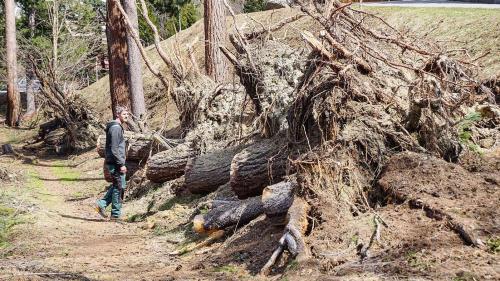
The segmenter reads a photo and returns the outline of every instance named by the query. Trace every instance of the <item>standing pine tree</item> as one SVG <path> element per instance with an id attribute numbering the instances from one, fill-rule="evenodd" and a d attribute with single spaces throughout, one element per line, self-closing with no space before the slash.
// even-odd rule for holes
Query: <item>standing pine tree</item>
<path id="1" fill-rule="evenodd" d="M 15 10 L 15 4 L 14 0 L 4 0 L 5 24 L 5 32 L 7 71 L 7 98 L 8 102 L 7 107 L 7 116 L 6 121 L 9 126 L 16 126 L 18 123 L 20 111 L 20 96 L 17 87 L 17 58 L 16 54 L 17 50 L 16 35 Z"/>

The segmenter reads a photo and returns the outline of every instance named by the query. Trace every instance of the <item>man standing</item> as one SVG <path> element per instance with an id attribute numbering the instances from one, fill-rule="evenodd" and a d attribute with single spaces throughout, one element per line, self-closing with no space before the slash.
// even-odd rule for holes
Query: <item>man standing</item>
<path id="1" fill-rule="evenodd" d="M 122 203 L 126 182 L 126 174 L 127 170 L 125 164 L 125 143 L 122 124 L 128 121 L 129 113 L 126 108 L 118 106 L 116 109 L 116 114 L 115 119 L 109 122 L 106 127 L 105 161 L 105 163 L 112 177 L 112 183 L 109 187 L 105 195 L 102 199 L 97 201 L 96 211 L 103 217 L 106 218 L 107 216 L 105 212 L 106 207 L 111 204 L 112 206 L 111 215 L 111 219 L 120 219 Z"/>

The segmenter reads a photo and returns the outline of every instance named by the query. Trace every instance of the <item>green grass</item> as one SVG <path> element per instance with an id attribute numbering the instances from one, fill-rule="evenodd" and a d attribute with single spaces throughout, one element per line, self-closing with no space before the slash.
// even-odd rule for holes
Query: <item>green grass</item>
<path id="1" fill-rule="evenodd" d="M 25 186 L 29 189 L 44 189 L 44 184 L 43 180 L 40 179 L 39 175 L 34 169 L 30 169 L 27 174 L 27 180 L 26 182 L 27 186 Z"/>
<path id="2" fill-rule="evenodd" d="M 393 7 L 365 7 L 361 10 L 377 13 L 390 24 L 398 29 L 409 30 L 411 34 L 418 36 L 425 36 L 430 39 L 436 40 L 447 49 L 467 49 L 469 54 L 473 59 L 489 51 L 489 54 L 478 61 L 480 65 L 480 76 L 487 77 L 497 74 L 500 70 L 500 59 L 498 46 L 500 45 L 500 31 L 497 27 L 500 22 L 497 9 L 474 9 L 452 8 L 427 8 Z M 465 57 L 465 52 L 460 52 L 461 57 Z"/>
<path id="3" fill-rule="evenodd" d="M 58 164 L 60 165 L 56 165 L 52 167 L 51 168 L 52 173 L 61 181 L 69 181 L 67 182 L 79 180 L 78 179 L 80 178 L 80 174 L 79 172 L 75 170 L 65 166 L 61 163 Z"/>
<path id="4" fill-rule="evenodd" d="M 12 231 L 15 226 L 23 222 L 19 216 L 19 213 L 15 209 L 8 206 L 7 202 L 12 199 L 4 193 L 0 193 L 0 250 L 4 249 L 8 246 L 12 235 Z"/>

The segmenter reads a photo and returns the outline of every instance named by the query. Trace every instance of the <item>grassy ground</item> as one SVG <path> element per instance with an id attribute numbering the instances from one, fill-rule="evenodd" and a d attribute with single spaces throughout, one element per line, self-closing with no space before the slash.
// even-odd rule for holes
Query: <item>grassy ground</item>
<path id="1" fill-rule="evenodd" d="M 374 7 L 366 7 L 362 10 L 376 13 L 400 30 L 409 30 L 419 36 L 426 36 L 438 41 L 448 49 L 457 49 L 458 56 L 476 58 L 486 53 L 488 54 L 478 61 L 481 66 L 481 77 L 488 77 L 500 73 L 500 18 L 497 11 L 492 9 L 430 8 Z M 147 69 L 143 68 L 146 99 L 151 109 L 151 127 L 159 126 L 166 121 L 168 129 L 176 126 L 178 117 L 175 107 L 168 101 L 166 96 L 159 87 L 159 82 Z M 188 29 L 183 31 L 175 37 L 169 38 L 162 43 L 167 52 L 176 49 L 185 62 L 189 68 L 186 45 L 195 42 L 193 49 L 199 65 L 204 65 L 203 44 L 203 22 L 198 22 Z M 81 92 L 102 115 L 104 120 L 110 117 L 109 78 L 107 75 Z M 283 9 L 271 12 L 262 12 L 237 16 L 238 25 L 248 28 L 258 26 L 257 21 L 269 26 L 299 11 L 294 10 Z M 279 38 L 284 37 L 293 45 L 301 46 L 302 41 L 295 28 L 315 31 L 319 30 L 310 19 L 306 18 L 298 21 L 278 33 Z M 168 73 L 155 50 L 149 48 L 150 57 L 157 67 Z M 232 19 L 228 17 L 228 25 L 231 31 Z M 467 53 L 461 49 L 467 49 Z"/>

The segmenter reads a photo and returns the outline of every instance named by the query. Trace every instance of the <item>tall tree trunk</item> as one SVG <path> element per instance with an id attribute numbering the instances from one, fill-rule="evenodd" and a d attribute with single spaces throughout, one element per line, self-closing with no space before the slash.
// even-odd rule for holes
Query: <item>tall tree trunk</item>
<path id="1" fill-rule="evenodd" d="M 127 52 L 126 28 L 122 19 L 121 18 L 121 14 L 116 4 L 116 0 L 107 0 L 107 36 L 108 46 L 109 68 L 110 88 L 113 116 L 115 116 L 115 111 L 117 106 L 122 106 L 130 108 L 130 104 L 128 86 L 128 74 L 127 67 L 128 63 Z"/>
<path id="2" fill-rule="evenodd" d="M 29 14 L 28 22 L 30 31 L 30 38 L 33 38 L 35 34 L 35 28 L 36 28 L 35 24 L 36 14 L 36 10 L 35 8 L 31 8 L 31 10 Z"/>
<path id="3" fill-rule="evenodd" d="M 58 55 L 58 43 L 60 27 L 59 24 L 59 2 L 58 0 L 54 0 L 53 2 L 52 11 L 52 70 L 56 73 L 55 77 L 57 77 Z"/>
<path id="4" fill-rule="evenodd" d="M 204 16 L 205 38 L 205 67 L 207 75 L 212 77 L 213 81 L 220 82 L 224 81 L 226 73 L 226 68 L 223 54 L 220 50 L 219 46 L 224 44 L 226 36 L 226 21 L 223 0 L 204 0 Z"/>
<path id="5" fill-rule="evenodd" d="M 129 85 L 131 109 L 134 116 L 140 118 L 144 116 L 146 112 L 145 102 L 143 89 L 142 62 L 141 56 L 139 48 L 134 41 L 132 34 L 127 33 L 128 58 L 129 72 Z M 137 8 L 135 0 L 123 0 L 123 6 L 132 24 L 132 28 L 136 30 L 137 34 L 139 34 Z"/>
<path id="6" fill-rule="evenodd" d="M 5 0 L 5 17 L 6 25 L 5 29 L 6 39 L 6 50 L 7 72 L 7 97 L 8 101 L 7 108 L 7 116 L 6 121 L 9 126 L 16 126 L 18 122 L 20 110 L 20 96 L 17 87 L 17 60 L 16 53 L 17 49 L 16 42 L 15 8 L 14 0 Z"/>
<path id="7" fill-rule="evenodd" d="M 25 115 L 26 118 L 30 118 L 36 111 L 35 93 L 34 90 L 35 75 L 31 69 L 27 69 L 26 79 L 27 81 L 26 87 L 26 91 L 27 109 Z M 28 24 L 30 31 L 30 39 L 34 38 L 36 25 L 35 19 L 36 17 L 36 8 L 32 7 L 29 14 L 28 20 Z"/>

